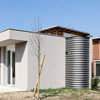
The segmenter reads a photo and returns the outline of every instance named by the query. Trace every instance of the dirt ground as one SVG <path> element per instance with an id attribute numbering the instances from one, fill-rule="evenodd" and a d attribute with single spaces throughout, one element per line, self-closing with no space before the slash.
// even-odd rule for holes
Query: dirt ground
<path id="1" fill-rule="evenodd" d="M 49 93 L 41 93 L 40 96 L 40 100 L 100 100 L 100 92 L 98 92 L 90 90 L 85 90 L 81 91 L 77 90 L 78 91 L 69 90 L 65 90 L 59 94 L 55 93 L 52 94 L 52 93 L 47 94 Z M 33 92 L 13 92 L 11 93 L 6 93 L 0 94 L 0 100 L 34 100 L 33 97 Z M 36 98 L 35 100 L 37 100 Z"/>

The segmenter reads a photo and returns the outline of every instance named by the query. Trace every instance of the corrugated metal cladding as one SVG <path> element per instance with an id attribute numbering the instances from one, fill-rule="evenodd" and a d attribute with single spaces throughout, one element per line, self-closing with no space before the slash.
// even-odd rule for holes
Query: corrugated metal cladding
<path id="1" fill-rule="evenodd" d="M 66 38 L 66 85 L 67 87 L 71 87 L 79 89 L 88 88 L 89 86 L 89 37 L 83 37 L 78 36 L 74 37 Z"/>

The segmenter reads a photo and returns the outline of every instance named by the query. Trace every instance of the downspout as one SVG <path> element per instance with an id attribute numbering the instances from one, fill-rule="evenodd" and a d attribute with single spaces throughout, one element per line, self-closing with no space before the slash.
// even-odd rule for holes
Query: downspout
<path id="1" fill-rule="evenodd" d="M 95 77 L 95 61 L 93 59 L 93 77 Z"/>

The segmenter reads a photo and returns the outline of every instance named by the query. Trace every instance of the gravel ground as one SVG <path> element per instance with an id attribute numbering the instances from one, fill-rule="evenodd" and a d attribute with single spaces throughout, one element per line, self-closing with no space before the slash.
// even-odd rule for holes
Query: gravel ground
<path id="1" fill-rule="evenodd" d="M 67 90 L 65 91 L 64 91 L 60 94 L 56 95 L 45 93 L 41 93 L 40 95 L 41 99 L 39 100 L 100 100 L 100 92 L 90 91 L 92 90 L 86 91 L 75 91 Z M 0 100 L 34 100 L 33 97 L 33 92 L 9 92 L 11 93 L 6 93 L 0 94 Z M 35 100 L 37 100 L 36 98 Z"/>

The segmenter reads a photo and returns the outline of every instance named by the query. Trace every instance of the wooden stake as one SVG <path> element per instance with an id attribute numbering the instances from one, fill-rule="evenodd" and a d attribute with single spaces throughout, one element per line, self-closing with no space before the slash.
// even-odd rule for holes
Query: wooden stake
<path id="1" fill-rule="evenodd" d="M 40 64 L 40 68 L 36 82 L 36 84 L 34 90 L 33 97 L 35 97 L 36 91 L 38 84 L 40 76 L 40 75 L 42 68 L 45 56 L 45 54 L 43 54 L 42 59 Z"/>
<path id="2" fill-rule="evenodd" d="M 39 71 L 40 73 L 40 61 L 38 64 L 38 77 L 39 77 L 38 81 L 39 79 L 38 84 L 38 90 L 37 99 L 39 100 L 39 94 L 40 82 Z"/>

